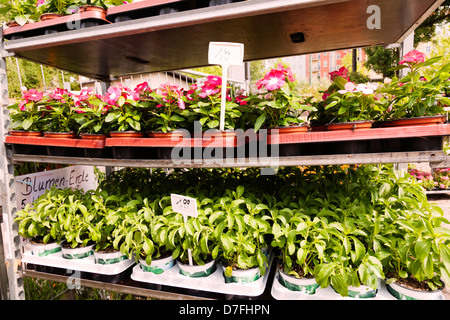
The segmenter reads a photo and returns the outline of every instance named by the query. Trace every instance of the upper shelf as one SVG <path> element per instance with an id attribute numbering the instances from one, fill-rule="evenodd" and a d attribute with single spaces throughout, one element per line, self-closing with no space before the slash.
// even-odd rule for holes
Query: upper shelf
<path id="1" fill-rule="evenodd" d="M 67 31 L 46 35 L 6 41 L 5 50 L 16 54 L 16 56 L 69 71 L 92 78 L 107 81 L 115 77 L 146 72 L 167 71 L 208 65 L 208 47 L 210 41 L 219 41 L 245 43 L 244 61 L 248 61 L 349 48 L 383 45 L 400 42 L 419 24 L 441 4 L 443 0 L 262 0 L 250 0 L 213 7 L 202 8 L 81 29 Z M 369 28 L 373 22 L 381 28 Z M 375 11 L 369 10 L 371 5 L 377 6 Z M 379 20 L 372 21 L 379 12 Z"/>

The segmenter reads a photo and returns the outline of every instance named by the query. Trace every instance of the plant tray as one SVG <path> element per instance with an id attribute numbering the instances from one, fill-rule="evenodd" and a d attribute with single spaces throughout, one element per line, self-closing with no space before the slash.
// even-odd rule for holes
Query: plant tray
<path id="1" fill-rule="evenodd" d="M 144 0 L 142 1 L 138 1 L 127 4 L 120 5 L 108 8 L 106 18 L 112 22 L 120 22 L 122 21 L 138 19 L 151 16 L 156 16 L 181 11 L 191 10 L 210 6 L 210 0 L 197 0 L 193 1 L 181 0 Z M 229 2 L 239 2 L 245 0 L 233 0 Z"/>
<path id="2" fill-rule="evenodd" d="M 272 286 L 271 293 L 272 297 L 278 300 L 366 300 L 370 301 L 381 300 L 398 300 L 389 293 L 387 289 L 384 281 L 380 281 L 380 287 L 375 297 L 371 298 L 367 298 L 361 299 L 349 297 L 343 297 L 334 291 L 331 287 L 324 288 L 318 287 L 315 294 L 311 295 L 306 294 L 295 291 L 290 290 L 281 285 L 278 279 L 279 278 L 278 271 L 277 271 L 274 278 Z M 439 300 L 445 300 L 445 298 L 441 293 Z"/>
<path id="3" fill-rule="evenodd" d="M 304 133 L 282 134 L 268 136 L 267 140 L 268 144 L 283 144 L 304 143 L 327 142 L 349 141 L 362 140 L 395 139 L 400 138 L 426 137 L 431 136 L 445 136 L 450 135 L 450 124 L 438 124 L 434 125 L 423 125 L 413 126 L 393 127 L 350 130 L 326 131 L 311 131 Z"/>
<path id="4" fill-rule="evenodd" d="M 80 139 L 76 138 L 72 139 L 66 138 L 57 138 L 35 137 L 24 137 L 7 135 L 5 138 L 5 143 L 14 144 L 28 145 L 51 146 L 61 147 L 84 148 L 89 148 L 100 149 L 105 147 L 105 140 L 98 140 Z"/>
<path id="5" fill-rule="evenodd" d="M 97 11 L 87 11 L 71 15 L 67 15 L 52 19 L 43 21 L 39 21 L 21 26 L 17 26 L 5 28 L 4 33 L 5 39 L 12 40 L 26 37 L 37 36 L 52 33 L 88 27 L 91 25 L 103 25 L 111 23 L 105 18 L 105 14 Z"/>
<path id="6" fill-rule="evenodd" d="M 244 296 L 258 296 L 264 293 L 270 272 L 271 267 L 274 256 L 272 253 L 268 260 L 268 267 L 264 276 L 251 283 L 239 284 L 241 283 L 225 283 L 223 272 L 223 268 L 220 263 L 217 263 L 217 270 L 208 277 L 200 278 L 191 278 L 180 274 L 178 265 L 176 264 L 170 269 L 159 275 L 154 274 L 150 272 L 146 272 L 142 270 L 139 264 L 134 267 L 130 278 L 136 281 L 149 283 L 203 291 Z"/>
<path id="7" fill-rule="evenodd" d="M 115 264 L 105 265 L 95 263 L 95 260 L 93 255 L 83 259 L 74 260 L 62 258 L 62 252 L 58 252 L 50 255 L 41 257 L 34 255 L 32 255 L 30 250 L 24 252 L 22 258 L 22 262 L 44 266 L 60 268 L 93 273 L 104 275 L 115 275 L 121 273 L 136 263 L 134 260 L 124 260 Z"/>

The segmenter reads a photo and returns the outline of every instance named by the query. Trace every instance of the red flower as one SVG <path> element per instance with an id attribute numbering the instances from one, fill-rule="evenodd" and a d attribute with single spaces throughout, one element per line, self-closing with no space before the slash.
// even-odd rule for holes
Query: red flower
<path id="1" fill-rule="evenodd" d="M 348 77 L 349 69 L 348 71 L 345 67 L 341 67 L 339 70 L 335 71 L 329 73 L 331 81 L 334 81 L 335 78 L 340 77 L 341 77 L 349 81 L 349 75 Z"/>

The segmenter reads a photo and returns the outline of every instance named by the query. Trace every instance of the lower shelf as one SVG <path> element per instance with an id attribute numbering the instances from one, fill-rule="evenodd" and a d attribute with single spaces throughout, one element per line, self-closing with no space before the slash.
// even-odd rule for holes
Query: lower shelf
<path id="1" fill-rule="evenodd" d="M 423 162 L 441 164 L 448 167 L 447 156 L 443 151 L 437 151 L 396 152 L 386 153 L 370 153 L 350 154 L 328 155 L 306 156 L 290 156 L 246 158 L 205 159 L 199 158 L 179 160 L 163 159 L 121 159 L 99 158 L 75 157 L 14 154 L 11 158 L 13 163 L 32 162 L 68 164 L 121 167 L 173 168 L 198 168 L 202 167 L 209 168 L 236 167 L 276 167 L 291 166 L 314 165 L 334 165 L 357 164 L 400 163 L 418 163 Z"/>

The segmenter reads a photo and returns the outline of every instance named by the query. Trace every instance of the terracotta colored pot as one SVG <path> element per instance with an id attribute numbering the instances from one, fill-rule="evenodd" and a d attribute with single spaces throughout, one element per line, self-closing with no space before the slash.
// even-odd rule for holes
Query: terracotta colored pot
<path id="1" fill-rule="evenodd" d="M 79 135 L 82 139 L 97 140 L 101 140 L 106 139 L 107 135 L 105 134 L 95 134 L 87 133 L 83 133 Z"/>
<path id="2" fill-rule="evenodd" d="M 181 138 L 183 137 L 183 133 L 179 131 L 171 131 L 167 132 L 157 131 L 153 131 L 151 132 L 147 132 L 147 137 L 151 138 L 166 139 L 172 139 L 172 136 L 175 140 L 177 138 Z"/>
<path id="3" fill-rule="evenodd" d="M 233 130 L 222 130 L 224 131 L 216 130 L 211 130 L 213 131 L 209 131 L 203 132 L 203 137 L 212 137 L 212 136 L 216 137 L 220 135 L 224 138 L 234 137 L 236 136 L 236 132 Z"/>
<path id="4" fill-rule="evenodd" d="M 17 27 L 21 25 L 15 21 L 10 21 L 6 23 L 6 26 L 9 27 Z"/>
<path id="5" fill-rule="evenodd" d="M 49 138 L 76 138 L 77 135 L 73 132 L 44 132 L 44 137 Z"/>
<path id="6" fill-rule="evenodd" d="M 23 136 L 34 137 L 38 137 L 43 135 L 43 133 L 39 131 L 33 131 L 15 130 L 9 130 L 9 134 L 13 136 Z"/>
<path id="7" fill-rule="evenodd" d="M 445 115 L 438 115 L 436 116 L 430 116 L 418 117 L 401 119 L 397 119 L 387 122 L 383 124 L 384 127 L 389 126 L 400 126 L 421 125 L 433 125 L 443 123 L 447 120 Z"/>
<path id="8" fill-rule="evenodd" d="M 346 122 L 329 124 L 326 126 L 328 131 L 329 130 L 351 130 L 364 129 L 368 129 L 372 127 L 373 123 L 373 121 L 354 121 L 352 122 Z"/>
<path id="9" fill-rule="evenodd" d="M 276 130 L 278 130 L 278 134 L 287 134 L 304 133 L 308 131 L 308 126 L 306 125 L 298 125 L 298 126 L 278 127 L 269 128 L 267 133 L 268 135 L 276 133 Z"/>
<path id="10" fill-rule="evenodd" d="M 96 11 L 106 15 L 107 10 L 102 7 L 93 5 L 83 5 L 78 8 L 78 12 L 80 13 L 88 11 Z"/>
<path id="11" fill-rule="evenodd" d="M 139 138 L 144 137 L 144 133 L 143 132 L 129 131 L 121 131 L 123 132 L 116 131 L 112 131 L 114 132 L 110 132 L 110 137 L 113 138 Z"/>
<path id="12" fill-rule="evenodd" d="M 45 13 L 40 16 L 40 20 L 43 21 L 49 20 L 61 17 L 64 15 L 53 13 Z"/>

